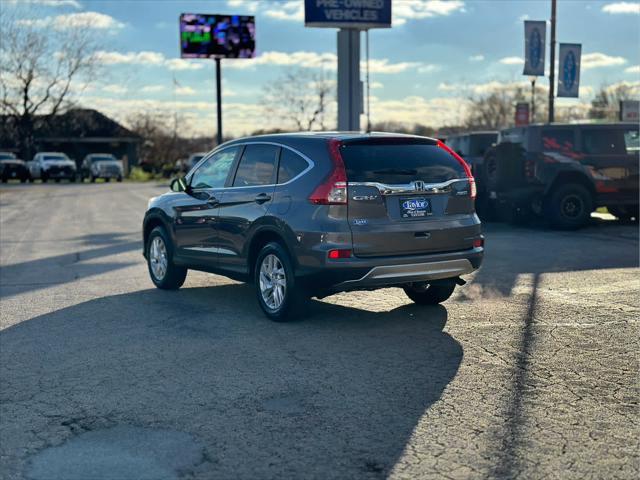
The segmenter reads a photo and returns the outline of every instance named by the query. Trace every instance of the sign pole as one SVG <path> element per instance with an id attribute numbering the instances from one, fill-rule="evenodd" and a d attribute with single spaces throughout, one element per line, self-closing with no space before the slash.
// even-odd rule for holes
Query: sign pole
<path id="1" fill-rule="evenodd" d="M 337 46 L 338 68 L 337 74 L 338 112 L 338 130 L 347 131 L 360 131 L 360 108 L 362 96 L 360 78 L 360 31 L 352 28 L 341 28 L 337 34 Z"/>
<path id="2" fill-rule="evenodd" d="M 550 73 L 549 78 L 550 82 L 549 89 L 549 97 L 548 120 L 549 123 L 554 122 L 554 96 L 555 74 L 555 57 L 556 35 L 556 0 L 551 0 L 551 34 L 550 57 Z"/>
<path id="3" fill-rule="evenodd" d="M 534 76 L 535 77 L 531 77 L 531 119 L 530 123 L 532 124 L 535 123 L 535 89 L 536 77 Z"/>
<path id="4" fill-rule="evenodd" d="M 369 61 L 370 57 L 369 50 L 369 29 L 365 30 L 366 38 L 366 83 L 367 87 L 366 96 L 366 100 L 367 107 L 366 105 L 367 117 L 367 130 L 366 128 L 367 134 L 371 132 L 370 102 L 370 78 Z"/>
<path id="5" fill-rule="evenodd" d="M 216 87 L 217 109 L 217 144 L 219 145 L 223 142 L 222 127 L 222 108 L 221 85 L 221 58 L 215 58 L 216 66 Z"/>

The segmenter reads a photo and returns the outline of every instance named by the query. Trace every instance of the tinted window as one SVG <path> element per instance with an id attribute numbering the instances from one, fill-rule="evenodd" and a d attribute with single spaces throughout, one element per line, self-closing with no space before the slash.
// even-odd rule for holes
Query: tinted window
<path id="1" fill-rule="evenodd" d="M 110 161 L 116 161 L 116 158 L 112 156 L 93 156 L 95 157 L 90 157 L 91 162 Z"/>
<path id="2" fill-rule="evenodd" d="M 481 135 L 474 135 L 470 137 L 470 144 L 469 151 L 466 155 L 477 156 L 483 156 L 488 148 L 497 141 L 497 134 L 483 134 Z"/>
<path id="3" fill-rule="evenodd" d="M 444 150 L 434 145 L 393 143 L 393 144 L 377 143 L 373 144 L 363 144 L 347 145 L 342 148 L 342 156 L 346 166 L 348 180 L 352 182 L 379 182 L 389 184 L 406 184 L 412 181 L 421 180 L 430 183 L 441 182 L 456 178 L 462 178 L 466 176 L 462 165 L 453 157 Z"/>
<path id="4" fill-rule="evenodd" d="M 636 130 L 629 130 L 625 131 L 624 136 L 626 151 L 629 154 L 638 154 L 640 151 L 640 131 Z"/>
<path id="5" fill-rule="evenodd" d="M 230 147 L 212 156 L 201 165 L 197 169 L 192 176 L 190 184 L 192 188 L 219 188 L 224 187 L 225 182 L 238 150 L 238 147 Z"/>
<path id="6" fill-rule="evenodd" d="M 246 146 L 238 167 L 233 184 L 233 186 L 244 186 L 263 185 L 275 183 L 274 176 L 275 164 L 279 147 L 272 145 L 265 145 L 254 144 Z"/>
<path id="7" fill-rule="evenodd" d="M 550 130 L 542 130 L 542 151 L 559 151 L 572 152 L 575 150 L 574 131 L 570 129 L 554 129 Z"/>
<path id="8" fill-rule="evenodd" d="M 44 161 L 57 161 L 68 160 L 68 157 L 67 157 L 63 155 L 46 155 L 41 159 Z"/>
<path id="9" fill-rule="evenodd" d="M 297 154 L 288 149 L 283 148 L 281 152 L 277 183 L 284 183 L 294 178 L 302 172 L 308 167 L 308 162 Z"/>
<path id="10" fill-rule="evenodd" d="M 626 153 L 623 131 L 618 129 L 585 129 L 582 133 L 583 152 L 589 154 L 622 154 Z"/>

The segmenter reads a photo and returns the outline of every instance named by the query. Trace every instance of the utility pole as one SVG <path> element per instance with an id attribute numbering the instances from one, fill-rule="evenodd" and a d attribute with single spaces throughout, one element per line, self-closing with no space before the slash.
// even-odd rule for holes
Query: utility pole
<path id="1" fill-rule="evenodd" d="M 223 140 L 222 129 L 222 114 L 221 81 L 221 58 L 215 57 L 216 67 L 216 82 L 217 114 L 217 145 L 221 144 Z"/>
<path id="2" fill-rule="evenodd" d="M 534 76 L 530 77 L 531 85 L 531 117 L 530 122 L 531 124 L 535 123 L 535 90 L 536 78 L 537 77 Z"/>
<path id="3" fill-rule="evenodd" d="M 549 78 L 550 82 L 549 89 L 549 97 L 548 120 L 549 123 L 554 122 L 554 99 L 555 77 L 555 63 L 556 29 L 556 0 L 551 0 L 551 28 L 550 73 Z"/>

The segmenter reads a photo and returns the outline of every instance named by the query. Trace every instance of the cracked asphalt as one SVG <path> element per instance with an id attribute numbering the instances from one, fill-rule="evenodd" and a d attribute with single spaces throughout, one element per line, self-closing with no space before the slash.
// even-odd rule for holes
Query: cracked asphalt
<path id="1" fill-rule="evenodd" d="M 413 306 L 400 289 L 343 294 L 312 302 L 307 317 L 288 324 L 275 324 L 262 317 L 250 286 L 209 274 L 190 271 L 185 286 L 176 293 L 154 290 L 141 255 L 140 225 L 147 199 L 167 189 L 153 184 L 9 185 L 0 189 L 0 479 L 68 479 L 351 478 L 563 478 L 638 478 L 640 474 L 639 383 L 639 335 L 640 287 L 637 226 L 599 218 L 580 232 L 559 232 L 494 224 L 486 225 L 487 248 L 484 267 L 440 307 Z"/>

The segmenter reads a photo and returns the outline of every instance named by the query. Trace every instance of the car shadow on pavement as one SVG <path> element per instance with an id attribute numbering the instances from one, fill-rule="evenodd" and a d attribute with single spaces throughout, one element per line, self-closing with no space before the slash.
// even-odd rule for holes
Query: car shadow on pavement
<path id="1" fill-rule="evenodd" d="M 403 451 L 419 422 L 457 373 L 463 354 L 461 345 L 443 330 L 448 318 L 444 306 L 421 307 L 411 304 L 387 312 L 377 313 L 312 301 L 305 321 L 279 324 L 264 319 L 248 285 L 234 284 L 209 288 L 190 288 L 174 292 L 146 290 L 96 299 L 28 320 L 0 332 L 2 375 L 2 453 L 10 471 L 19 472 L 26 468 L 30 455 L 48 446 L 61 444 L 77 433 L 124 425 L 171 429 L 192 434 L 203 447 L 203 461 L 193 467 L 193 476 L 211 474 L 224 478 L 349 478 L 386 476 Z"/>
<path id="2" fill-rule="evenodd" d="M 131 266 L 135 262 L 127 261 L 93 262 L 104 257 L 122 254 L 138 249 L 142 250 L 142 242 L 137 240 L 129 242 L 117 235 L 107 235 L 101 237 L 81 239 L 84 244 L 91 245 L 99 245 L 93 248 L 21 262 L 0 267 L 0 288 L 2 288 L 2 298 L 6 299 L 18 294 L 35 291 L 49 287 L 53 284 L 64 284 L 84 278 L 100 275 L 119 269 Z"/>

